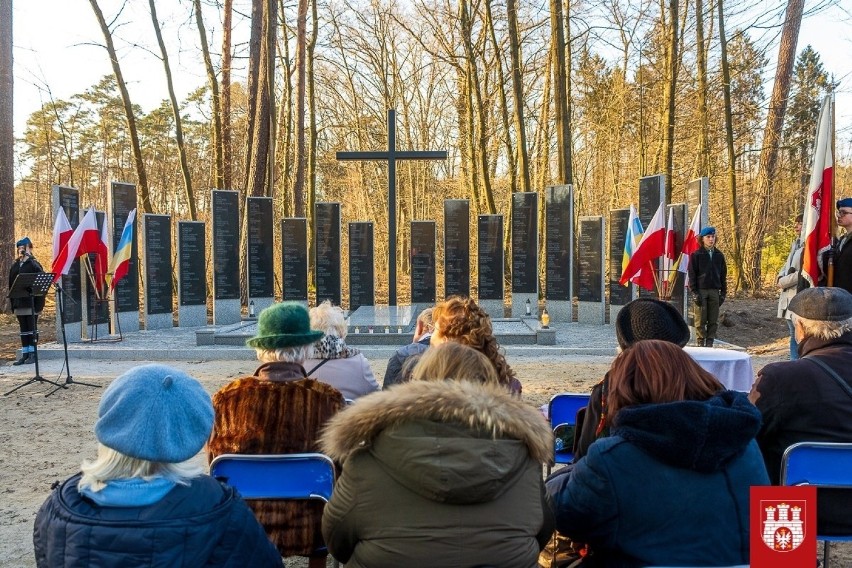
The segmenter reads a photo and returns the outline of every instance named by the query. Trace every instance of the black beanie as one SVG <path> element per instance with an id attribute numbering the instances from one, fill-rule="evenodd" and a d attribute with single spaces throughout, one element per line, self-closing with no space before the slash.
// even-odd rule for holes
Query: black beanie
<path id="1" fill-rule="evenodd" d="M 653 299 L 637 299 L 626 304 L 618 313 L 615 324 L 616 337 L 619 345 L 622 349 L 626 349 L 637 341 L 653 339 L 667 341 L 683 347 L 687 344 L 690 338 L 690 331 L 684 319 L 676 309 L 669 303 Z"/>

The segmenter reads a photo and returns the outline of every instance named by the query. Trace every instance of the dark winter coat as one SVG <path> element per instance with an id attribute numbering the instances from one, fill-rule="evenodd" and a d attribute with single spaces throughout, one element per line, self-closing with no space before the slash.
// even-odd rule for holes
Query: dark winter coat
<path id="1" fill-rule="evenodd" d="M 41 273 L 45 271 L 35 257 L 29 256 L 22 262 L 15 260 L 10 268 L 9 275 L 9 287 L 10 291 L 15 280 L 19 274 Z M 10 298 L 12 310 L 31 310 L 30 297 L 22 298 Z M 35 313 L 39 313 L 43 310 L 45 303 L 45 296 L 33 297 Z"/>
<path id="2" fill-rule="evenodd" d="M 852 236 L 847 236 L 843 245 L 840 249 L 835 251 L 834 265 L 835 263 L 833 286 L 842 288 L 852 293 Z"/>
<path id="3" fill-rule="evenodd" d="M 719 290 L 721 296 L 727 296 L 727 284 L 726 280 L 727 272 L 726 260 L 723 253 L 714 247 L 711 259 L 709 251 L 706 247 L 701 246 L 690 255 L 688 267 L 688 280 L 690 291 L 694 294 L 701 290 Z"/>
<path id="4" fill-rule="evenodd" d="M 747 564 L 749 559 L 749 487 L 755 485 L 767 485 L 769 481 L 755 438 L 760 426 L 760 414 L 741 392 L 724 391 L 705 401 L 687 401 L 626 407 L 619 411 L 610 436 L 594 441 L 585 457 L 574 464 L 572 474 L 556 477 L 546 487 L 555 509 L 557 530 L 571 538 L 588 544 L 607 567 L 659 565 L 672 566 L 710 566 Z"/>
<path id="5" fill-rule="evenodd" d="M 275 362 L 262 364 L 252 376 L 240 378 L 227 385 L 213 395 L 213 404 L 215 413 L 214 426 L 208 445 L 208 456 L 211 461 L 215 456 L 226 453 L 263 454 L 297 453 L 318 451 L 319 432 L 326 422 L 346 404 L 340 391 L 320 381 L 305 378 L 305 372 L 300 364 Z M 298 502 L 263 500 L 246 500 L 283 556 L 301 555 L 308 556 L 323 544 L 320 528 L 323 506 L 320 501 Z"/>
<path id="6" fill-rule="evenodd" d="M 144 507 L 105 507 L 97 505 L 78 491 L 79 474 L 62 483 L 43 504 L 36 517 L 33 537 L 36 563 L 39 568 L 98 566 L 161 568 L 182 567 L 281 567 L 281 558 L 250 510 L 233 489 L 208 476 L 195 477 L 188 486 L 177 485 L 158 502 Z"/>
<path id="7" fill-rule="evenodd" d="M 411 377 L 403 377 L 404 365 L 413 357 L 420 355 L 426 351 L 430 345 L 431 335 L 419 341 L 408 344 L 400 348 L 389 360 L 387 365 L 382 387 L 382 389 L 386 389 L 394 385 L 405 382 Z"/>
<path id="8" fill-rule="evenodd" d="M 781 461 L 784 450 L 792 444 L 804 441 L 827 442 L 852 442 L 852 399 L 835 380 L 809 358 L 817 358 L 824 362 L 852 387 L 852 331 L 836 339 L 824 340 L 811 337 L 804 339 L 798 346 L 800 359 L 769 364 L 760 370 L 749 397 L 763 415 L 763 425 L 757 437 L 772 483 L 779 484 Z M 819 529 L 821 534 L 849 534 L 852 530 L 852 490 L 819 490 L 818 495 L 818 507 Z"/>
<path id="9" fill-rule="evenodd" d="M 543 499 L 542 464 L 552 459 L 553 441 L 549 426 L 540 413 L 499 386 L 488 387 L 465 381 L 415 381 L 364 397 L 332 419 L 321 441 L 326 454 L 342 462 L 343 471 L 323 518 L 323 533 L 331 553 L 349 568 L 405 566 L 445 568 L 483 566 L 513 568 L 533 568 L 540 550 L 552 533 L 552 517 Z"/>

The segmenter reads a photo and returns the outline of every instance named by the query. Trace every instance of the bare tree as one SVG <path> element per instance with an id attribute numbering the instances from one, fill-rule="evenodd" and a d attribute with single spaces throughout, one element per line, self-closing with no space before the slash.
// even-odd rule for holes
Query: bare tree
<path id="1" fill-rule="evenodd" d="M 507 0 L 508 30 L 512 68 L 511 72 L 514 104 L 514 118 L 517 141 L 518 161 L 520 171 L 521 191 L 529 193 L 531 186 L 528 150 L 526 140 L 526 129 L 524 117 L 524 96 L 520 36 L 518 25 L 516 0 Z M 485 190 L 490 191 L 487 185 Z"/>
<path id="2" fill-rule="evenodd" d="M 294 209 L 296 217 L 305 217 L 305 196 L 306 138 L 304 117 L 305 111 L 306 87 L 306 68 L 307 38 L 306 23 L 309 0 L 298 0 L 296 44 L 296 96 L 294 116 L 295 122 L 295 153 L 294 166 L 295 170 L 294 195 Z"/>
<path id="3" fill-rule="evenodd" d="M 232 138 L 231 101 L 231 71 L 232 51 L 231 40 L 232 34 L 233 0 L 224 0 L 223 11 L 222 63 L 221 76 L 221 99 L 220 103 L 222 160 L 222 189 L 229 189 L 233 188 L 232 173 L 232 149 L 231 142 Z"/>
<path id="4" fill-rule="evenodd" d="M 118 88 L 120 92 L 131 143 L 137 178 L 137 187 L 141 208 L 146 213 L 153 213 L 149 193 L 148 181 L 138 133 L 137 126 L 129 93 L 126 86 L 118 59 L 110 29 L 98 4 L 97 0 L 89 0 L 96 17 L 105 40 L 105 47 L 108 53 Z"/>
<path id="5" fill-rule="evenodd" d="M 770 202 L 770 189 L 776 175 L 778 150 L 789 92 L 804 4 L 804 0 L 789 0 L 782 30 L 775 79 L 765 126 L 756 186 L 750 217 L 752 221 L 746 234 L 742 265 L 748 269 L 744 275 L 744 283 L 747 288 L 753 290 L 759 288 L 761 279 L 761 270 L 760 263 L 764 237 L 767 226 L 766 220 Z"/>
<path id="6" fill-rule="evenodd" d="M 215 161 L 214 178 L 215 188 L 225 188 L 224 163 L 224 156 L 222 106 L 218 82 L 209 49 L 204 22 L 202 16 L 200 0 L 193 0 L 193 8 L 196 18 L 196 24 L 198 28 L 203 57 L 209 85 L 211 90 L 211 99 L 213 128 L 212 130 Z"/>
<path id="7" fill-rule="evenodd" d="M 15 241 L 14 177 L 14 164 L 13 99 L 13 0 L 0 0 L 0 245 L 5 250 L 12 250 Z M 0 306 L 5 312 L 8 307 L 8 281 L 4 276 L 0 281 Z"/>
<path id="8" fill-rule="evenodd" d="M 550 0 L 551 39 L 552 43 L 551 47 L 554 91 L 555 124 L 557 139 L 558 183 L 572 183 L 571 162 L 571 140 L 568 97 L 567 88 L 570 65 L 570 57 L 567 52 L 567 45 L 563 20 L 562 0 Z"/>
<path id="9" fill-rule="evenodd" d="M 175 94 L 168 54 L 163 38 L 157 14 L 154 0 L 149 0 L 149 5 L 152 22 L 160 49 L 167 82 L 167 87 L 171 104 L 175 126 L 175 133 L 187 202 L 189 216 L 192 221 L 197 219 L 195 200 L 184 141 L 183 126 L 178 102 Z"/>

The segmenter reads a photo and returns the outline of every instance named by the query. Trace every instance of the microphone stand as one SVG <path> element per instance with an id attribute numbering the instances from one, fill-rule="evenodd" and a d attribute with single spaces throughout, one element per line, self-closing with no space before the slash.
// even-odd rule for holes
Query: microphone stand
<path id="1" fill-rule="evenodd" d="M 60 313 L 61 333 L 63 342 L 64 358 L 64 362 L 66 373 L 65 383 L 59 384 L 56 388 L 44 396 L 50 396 L 60 389 L 67 389 L 69 385 L 78 385 L 96 388 L 100 388 L 100 385 L 97 385 L 73 380 L 70 370 L 68 354 L 68 346 L 65 325 L 65 314 L 63 296 L 64 292 L 57 282 L 52 283 L 56 289 L 57 301 L 57 307 Z"/>

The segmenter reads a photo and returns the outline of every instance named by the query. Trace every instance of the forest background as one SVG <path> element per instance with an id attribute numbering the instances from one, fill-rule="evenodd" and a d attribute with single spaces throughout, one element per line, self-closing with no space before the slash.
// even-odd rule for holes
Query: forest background
<path id="1" fill-rule="evenodd" d="M 629 0 L 408 0 L 203 0 L 74 0 L 101 31 L 84 42 L 86 57 L 109 61 L 113 70 L 80 93 L 55 98 L 53 85 L 35 69 L 26 69 L 26 81 L 37 85 L 42 103 L 14 140 L 14 194 L 0 189 L 0 217 L 14 219 L 14 235 L 2 235 L 4 243 L 25 232 L 42 246 L 36 253 L 47 259 L 53 220 L 49 189 L 56 183 L 80 189 L 82 207 L 106 208 L 110 181 L 137 183 L 141 213 L 171 214 L 175 220 L 209 220 L 210 188 L 238 189 L 245 195 L 273 197 L 276 217 L 310 216 L 316 201 L 342 201 L 343 221 L 375 220 L 377 303 L 387 300 L 387 166 L 381 163 L 336 161 L 337 150 L 380 150 L 387 147 L 386 109 L 398 109 L 397 149 L 448 149 L 446 162 L 402 162 L 397 166 L 400 302 L 407 298 L 409 220 L 442 220 L 444 198 L 470 198 L 472 214 L 501 213 L 509 217 L 510 194 L 568 182 L 575 187 L 575 215 L 604 215 L 638 201 L 638 177 L 666 173 L 668 202 L 684 201 L 687 181 L 709 176 L 711 222 L 717 226 L 730 261 L 733 288 L 754 292 L 771 283 L 787 252 L 810 174 L 812 147 L 821 98 L 828 92 L 849 93 L 851 77 L 826 69 L 817 50 L 797 44 L 801 20 L 829 15 L 852 23 L 852 14 L 836 0 L 805 1 Z M 852 192 L 852 125 L 841 124 L 836 133 L 835 165 L 838 195 Z M 157 60 L 167 87 L 160 94 L 149 91 L 162 80 L 126 81 L 140 53 Z M 11 0 L 0 0 L 0 38 L 12 36 Z M 174 84 L 184 82 L 187 64 L 198 85 L 179 99 Z M 148 111 L 135 100 L 162 100 Z M 12 122 L 1 104 L 0 125 Z M 0 48 L 0 69 L 9 64 Z"/>

